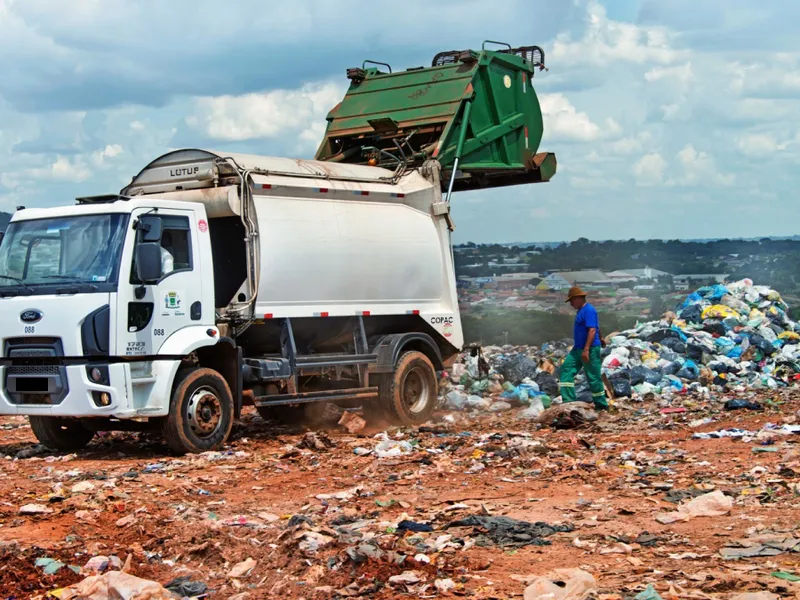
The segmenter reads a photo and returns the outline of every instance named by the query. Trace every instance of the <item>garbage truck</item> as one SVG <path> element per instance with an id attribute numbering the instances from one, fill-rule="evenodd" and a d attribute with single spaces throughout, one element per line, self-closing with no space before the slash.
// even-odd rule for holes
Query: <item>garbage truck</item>
<path id="1" fill-rule="evenodd" d="M 0 245 L 0 336 L 2 340 L 0 414 L 28 416 L 33 433 L 44 446 L 69 452 L 86 446 L 99 430 L 159 430 L 174 452 L 202 452 L 222 446 L 245 405 L 253 405 L 263 417 L 292 421 L 307 407 L 331 402 L 394 423 L 410 425 L 426 422 L 437 405 L 437 373 L 452 364 L 463 345 L 452 250 L 452 192 L 549 181 L 557 169 L 554 154 L 538 152 L 543 120 L 531 80 L 544 66 L 543 50 L 488 42 L 480 49 L 438 53 L 430 66 L 393 71 L 389 65 L 368 61 L 346 73 L 351 82 L 344 99 L 327 115 L 328 126 L 314 160 L 264 157 L 190 148 L 171 151 L 152 160 L 117 194 L 78 198 L 74 204 L 52 208 L 18 208 Z"/>

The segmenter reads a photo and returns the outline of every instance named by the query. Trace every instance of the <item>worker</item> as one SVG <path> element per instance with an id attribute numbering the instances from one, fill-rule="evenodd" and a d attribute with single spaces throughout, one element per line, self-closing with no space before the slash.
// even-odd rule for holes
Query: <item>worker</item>
<path id="1" fill-rule="evenodd" d="M 171 273 L 174 269 L 174 258 L 172 252 L 172 237 L 170 231 L 164 231 L 162 235 L 161 244 L 161 270 L 162 276 Z"/>
<path id="2" fill-rule="evenodd" d="M 595 308 L 586 301 L 587 294 L 579 287 L 575 286 L 569 289 L 567 301 L 577 312 L 574 324 L 574 346 L 563 362 L 560 373 L 560 391 L 563 402 L 574 402 L 576 398 L 574 379 L 581 369 L 585 370 L 595 408 L 600 409 L 608 408 L 601 370 L 601 350 L 602 346 L 598 314 Z"/>

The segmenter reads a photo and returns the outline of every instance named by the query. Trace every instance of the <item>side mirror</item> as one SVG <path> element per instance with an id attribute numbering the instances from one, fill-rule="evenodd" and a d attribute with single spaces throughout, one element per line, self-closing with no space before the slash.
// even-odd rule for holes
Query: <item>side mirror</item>
<path id="1" fill-rule="evenodd" d="M 136 245 L 136 267 L 137 275 L 142 284 L 152 283 L 158 281 L 162 275 L 161 260 L 161 247 L 159 243 L 151 242 L 143 242 Z"/>
<path id="2" fill-rule="evenodd" d="M 137 228 L 140 233 L 140 241 L 145 242 L 160 242 L 162 234 L 162 221 L 160 217 L 151 215 L 144 215 L 138 219 Z"/>

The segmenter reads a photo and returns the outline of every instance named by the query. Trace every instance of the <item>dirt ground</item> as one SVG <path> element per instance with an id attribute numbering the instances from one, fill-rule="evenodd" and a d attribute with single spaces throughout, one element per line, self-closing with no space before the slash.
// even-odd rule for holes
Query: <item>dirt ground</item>
<path id="1" fill-rule="evenodd" d="M 405 441 L 387 458 L 376 457 L 376 430 L 352 435 L 333 425 L 326 433 L 308 436 L 303 428 L 278 426 L 247 412 L 224 451 L 174 457 L 159 440 L 139 434 L 104 434 L 78 455 L 56 454 L 38 447 L 24 417 L 0 418 L 0 599 L 46 598 L 50 591 L 81 581 L 88 572 L 78 573 L 94 556 L 118 557 L 134 575 L 165 584 L 180 576 L 206 584 L 208 598 L 452 597 L 491 598 L 521 597 L 529 581 L 556 568 L 580 568 L 595 576 L 598 598 L 631 598 L 652 584 L 662 598 L 729 598 L 742 591 L 765 591 L 794 598 L 800 585 L 789 580 L 799 565 L 800 540 L 764 550 L 760 542 L 793 537 L 800 522 L 800 434 L 761 429 L 769 423 L 781 425 L 799 422 L 800 391 L 762 393 L 766 411 L 723 411 L 720 399 L 674 401 L 681 413 L 662 414 L 658 399 L 620 406 L 580 429 L 555 430 L 516 418 L 516 410 L 492 416 L 441 412 L 425 428 L 388 430 L 389 440 Z M 482 526 L 445 526 L 471 515 L 496 516 L 568 526 L 529 545 L 498 545 Z M 655 516 L 675 511 L 680 502 L 717 489 L 734 501 L 729 513 L 663 524 Z M 727 560 L 719 552 L 745 537 L 747 549 L 774 555 Z M 694 439 L 692 435 L 734 427 L 762 433 L 742 438 Z M 432 532 L 403 531 L 403 520 L 432 527 Z"/>

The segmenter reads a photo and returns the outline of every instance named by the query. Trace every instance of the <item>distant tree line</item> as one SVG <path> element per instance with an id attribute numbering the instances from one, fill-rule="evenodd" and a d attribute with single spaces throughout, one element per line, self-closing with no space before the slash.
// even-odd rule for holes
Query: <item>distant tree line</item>
<path id="1" fill-rule="evenodd" d="M 800 240 L 790 239 L 733 240 L 727 239 L 704 242 L 700 241 L 660 240 L 639 241 L 635 240 L 596 242 L 581 238 L 573 242 L 555 247 L 509 247 L 498 244 L 466 244 L 454 255 L 458 275 L 479 276 L 526 271 L 538 272 L 589 269 L 608 271 L 649 267 L 675 274 L 729 273 L 733 279 L 749 277 L 755 281 L 785 291 L 800 290 Z M 509 268 L 488 267 L 488 261 L 501 262 L 508 257 L 522 257 L 521 265 Z M 537 254 L 524 254 L 535 249 Z M 480 267 L 467 267 L 480 262 Z"/>

